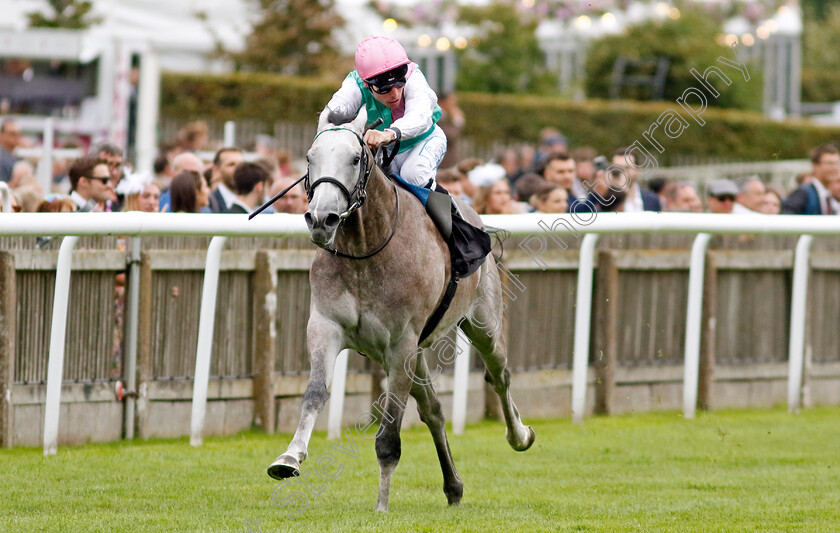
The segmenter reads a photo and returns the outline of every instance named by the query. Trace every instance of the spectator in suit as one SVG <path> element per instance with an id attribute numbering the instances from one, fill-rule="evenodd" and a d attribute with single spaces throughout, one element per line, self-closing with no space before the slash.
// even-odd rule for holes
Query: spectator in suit
<path id="1" fill-rule="evenodd" d="M 547 156 L 542 172 L 543 177 L 550 183 L 555 183 L 570 193 L 576 179 L 576 167 L 575 160 L 566 152 L 556 152 Z"/>
<path id="2" fill-rule="evenodd" d="M 824 145 L 815 149 L 812 154 L 813 178 L 810 182 L 801 186 L 788 196 L 782 203 L 782 214 L 802 214 L 809 215 L 836 214 L 840 213 L 840 204 L 838 200 L 840 196 L 840 151 L 833 145 Z"/>
<path id="3" fill-rule="evenodd" d="M 735 183 L 727 179 L 712 180 L 708 185 L 707 194 L 708 209 L 710 213 L 725 214 L 732 214 L 735 201 L 739 191 Z"/>
<path id="4" fill-rule="evenodd" d="M 209 188 L 206 182 L 200 173 L 192 171 L 181 171 L 173 180 L 170 186 L 171 202 L 171 212 L 194 213 L 199 213 L 201 209 L 209 204 Z"/>
<path id="5" fill-rule="evenodd" d="M 107 163 L 93 155 L 77 159 L 71 166 L 68 172 L 71 188 L 71 193 L 70 197 L 76 206 L 77 212 L 103 211 L 105 202 L 114 197 L 114 193 L 110 171 Z"/>
<path id="6" fill-rule="evenodd" d="M 210 202 L 210 206 L 214 213 L 224 213 L 234 202 L 236 198 L 236 186 L 234 180 L 234 173 L 238 165 L 243 162 L 243 155 L 240 149 L 233 147 L 225 147 L 218 150 L 214 157 L 212 169 L 213 174 L 211 184 L 212 193 Z"/>
<path id="7" fill-rule="evenodd" d="M 624 187 L 628 178 L 630 182 L 624 190 L 626 194 L 622 208 L 624 212 L 656 211 L 662 211 L 659 195 L 640 186 L 639 179 L 639 172 L 634 166 L 639 164 L 635 157 L 635 151 L 625 155 L 627 147 L 620 147 L 612 152 L 612 166 L 624 168 L 624 173 L 614 170 L 611 176 L 611 190 Z M 629 166 L 626 158 L 631 158 L 633 166 Z"/>
<path id="8" fill-rule="evenodd" d="M 248 214 L 263 202 L 266 185 L 270 178 L 269 173 L 260 164 L 243 162 L 237 166 L 234 172 L 234 182 L 236 194 L 235 198 L 225 213 L 236 214 Z"/>

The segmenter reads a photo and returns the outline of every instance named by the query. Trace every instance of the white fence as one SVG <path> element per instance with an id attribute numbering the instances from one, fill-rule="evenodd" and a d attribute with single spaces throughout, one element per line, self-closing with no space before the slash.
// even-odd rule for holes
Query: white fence
<path id="1" fill-rule="evenodd" d="M 579 260 L 573 366 L 572 419 L 581 423 L 585 411 L 595 247 L 599 234 L 660 232 L 697 234 L 691 254 L 684 370 L 683 411 L 686 418 L 694 418 L 697 396 L 700 332 L 705 250 L 711 234 L 802 235 L 796 248 L 789 353 L 788 404 L 791 413 L 800 409 L 809 252 L 813 236 L 840 235 L 840 217 L 816 217 L 663 213 L 642 213 L 634 214 L 603 213 L 583 221 L 578 215 L 494 215 L 482 217 L 487 225 L 505 229 L 515 235 L 531 236 L 544 246 L 528 253 L 535 258 L 546 250 L 548 241 L 543 228 L 574 227 L 584 235 Z M 227 236 L 290 236 L 307 234 L 305 223 L 299 215 L 278 214 L 253 219 L 223 215 L 132 213 L 38 214 L 0 214 L 0 236 L 66 236 L 60 247 L 56 278 L 44 424 L 44 455 L 56 454 L 67 305 L 73 248 L 80 235 L 111 235 L 144 236 L 160 235 L 213 236 L 207 255 L 196 358 L 191 433 L 191 444 L 201 445 L 208 385 L 220 252 Z M 463 429 L 467 384 L 469 350 L 464 350 L 456 364 L 453 424 L 457 431 Z M 338 435 L 346 369 L 335 373 L 331 394 L 330 435 Z M 128 346 L 127 368 L 133 368 L 132 353 L 136 354 L 136 347 Z M 544 219 L 553 223 L 548 226 L 538 224 Z"/>

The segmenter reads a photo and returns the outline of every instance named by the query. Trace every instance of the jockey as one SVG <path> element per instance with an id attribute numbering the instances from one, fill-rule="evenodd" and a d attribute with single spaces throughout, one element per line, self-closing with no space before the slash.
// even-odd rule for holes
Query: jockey
<path id="1" fill-rule="evenodd" d="M 383 124 L 364 133 L 364 140 L 372 150 L 383 144 L 400 140 L 399 150 L 390 168 L 408 183 L 436 190 L 435 171 L 447 150 L 447 141 L 444 133 L 436 124 L 441 116 L 441 110 L 437 103 L 437 97 L 416 63 L 411 62 L 399 42 L 389 36 L 370 36 L 359 44 L 355 53 L 355 70 L 349 74 L 327 105 L 330 111 L 329 120 L 333 125 L 348 122 L 356 116 L 362 105 L 367 108 L 368 125 L 381 118 Z"/>

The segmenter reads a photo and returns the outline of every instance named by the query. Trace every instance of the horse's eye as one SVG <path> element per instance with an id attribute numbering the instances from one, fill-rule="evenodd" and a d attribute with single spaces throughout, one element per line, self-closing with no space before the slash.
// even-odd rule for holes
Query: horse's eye
<path id="1" fill-rule="evenodd" d="M 360 160 L 361 160 L 361 156 L 356 154 L 353 160 L 353 165 L 355 165 L 359 164 Z"/>

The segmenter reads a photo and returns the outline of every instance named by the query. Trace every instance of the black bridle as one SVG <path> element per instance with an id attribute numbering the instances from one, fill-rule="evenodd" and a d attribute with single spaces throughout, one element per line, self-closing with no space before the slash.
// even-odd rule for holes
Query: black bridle
<path id="1" fill-rule="evenodd" d="M 348 191 L 343 183 L 331 176 L 324 176 L 310 182 L 309 171 L 290 186 L 267 201 L 249 215 L 249 220 L 263 211 L 303 180 L 307 196 L 307 200 L 311 203 L 314 193 L 314 189 L 320 184 L 327 183 L 337 186 L 347 200 L 348 208 L 345 212 L 339 215 L 341 220 L 340 225 L 355 211 L 363 205 L 367 196 L 366 187 L 372 171 L 376 164 L 376 160 L 382 147 L 377 148 L 376 155 L 372 155 L 363 138 L 353 129 L 339 126 L 323 129 L 315 136 L 316 140 L 323 132 L 345 130 L 353 133 L 359 141 L 362 149 L 360 161 L 359 177 L 352 191 Z M 361 256 L 357 256 L 345 253 L 332 248 L 323 248 L 327 251 L 337 256 L 350 259 L 367 259 L 378 253 L 388 245 L 396 231 L 400 210 L 399 196 L 396 184 L 391 180 L 394 190 L 396 204 L 391 233 L 381 245 L 371 252 Z M 399 139 L 390 152 L 383 155 L 380 168 L 388 168 L 399 150 Z M 381 119 L 377 119 L 372 128 L 381 124 Z"/>
<path id="2" fill-rule="evenodd" d="M 359 165 L 359 176 L 352 191 L 348 191 L 343 183 L 331 176 L 323 176 L 311 182 L 308 170 L 304 177 L 304 184 L 308 202 L 312 201 L 316 187 L 323 183 L 330 183 L 338 187 L 347 201 L 348 206 L 347 210 L 339 215 L 343 221 L 364 204 L 366 197 L 366 186 L 374 166 L 371 162 L 370 152 L 361 136 L 354 129 L 338 126 L 319 131 L 315 138 L 326 132 L 346 130 L 354 134 L 361 145 L 362 153 Z"/>
<path id="3" fill-rule="evenodd" d="M 341 218 L 340 226 L 354 212 L 364 204 L 367 195 L 366 187 L 372 171 L 376 165 L 376 156 L 372 155 L 363 138 L 354 129 L 340 127 L 327 128 L 319 132 L 315 138 L 325 132 L 344 130 L 351 131 L 359 141 L 362 151 L 359 167 L 359 177 L 351 192 L 340 181 L 330 176 L 324 176 L 310 182 L 308 170 L 303 178 L 308 201 L 312 201 L 315 188 L 322 183 L 329 183 L 337 186 L 344 195 L 348 204 L 348 209 L 338 216 Z M 375 255 L 385 248 L 390 242 L 395 234 L 400 212 L 400 201 L 396 184 L 392 181 L 394 189 L 396 208 L 393 216 L 391 233 L 382 244 L 371 252 L 358 256 L 342 252 L 334 248 L 324 247 L 325 250 L 339 257 L 357 260 L 366 259 Z M 384 156 L 382 167 L 386 168 L 394 158 L 400 145 L 396 144 L 389 154 Z M 379 154 L 380 146 L 377 150 L 377 155 Z"/>

